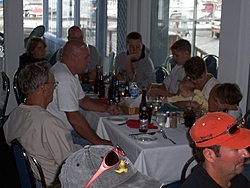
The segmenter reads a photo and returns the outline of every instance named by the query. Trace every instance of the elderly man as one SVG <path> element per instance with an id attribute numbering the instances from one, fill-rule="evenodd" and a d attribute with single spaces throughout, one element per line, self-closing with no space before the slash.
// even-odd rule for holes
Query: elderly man
<path id="1" fill-rule="evenodd" d="M 126 44 L 126 51 L 121 52 L 116 56 L 115 61 L 115 70 L 119 72 L 118 78 L 121 80 L 125 79 L 125 78 L 121 76 L 125 76 L 130 79 L 136 78 L 135 79 L 137 83 L 137 84 L 140 88 L 147 87 L 149 83 L 156 82 L 155 69 L 152 61 L 150 57 L 150 50 L 145 47 L 142 42 L 142 37 L 140 33 L 136 32 L 132 32 L 127 35 Z"/>
<path id="2" fill-rule="evenodd" d="M 19 84 L 22 91 L 26 96 L 26 100 L 25 103 L 21 103 L 10 115 L 10 116 L 4 125 L 4 130 L 6 141 L 10 146 L 12 139 L 18 139 L 30 156 L 34 156 L 41 165 L 45 176 L 46 185 L 49 185 L 53 182 L 55 178 L 60 165 L 69 155 L 82 148 L 80 145 L 74 145 L 72 139 L 70 132 L 65 127 L 64 123 L 46 110 L 47 105 L 52 101 L 53 92 L 58 83 L 54 78 L 53 74 L 50 69 L 50 65 L 46 62 L 40 62 L 25 66 L 27 67 L 21 71 L 19 75 Z M 33 169 L 37 177 L 39 177 L 37 169 Z"/>
<path id="3" fill-rule="evenodd" d="M 73 142 L 84 146 L 91 143 L 92 144 L 111 145 L 112 143 L 110 141 L 101 139 L 92 129 L 89 124 L 86 120 L 84 116 L 79 112 L 79 107 L 80 107 L 86 110 L 98 111 L 103 112 L 107 112 L 114 116 L 120 113 L 116 105 L 110 106 L 100 103 L 99 103 L 85 95 L 83 91 L 79 81 L 76 75 L 79 74 L 85 70 L 90 62 L 90 58 L 89 49 L 86 44 L 80 41 L 75 40 L 71 40 L 66 43 L 63 48 L 62 56 L 61 61 L 58 61 L 52 68 L 56 79 L 60 82 L 59 86 L 55 89 L 54 95 L 53 102 L 49 105 L 47 109 L 53 114 L 59 118 L 65 123 L 68 130 L 72 131 Z"/>
<path id="4" fill-rule="evenodd" d="M 244 163 L 246 159 L 250 157 L 250 155 L 246 148 L 250 146 L 250 130 L 243 128 L 241 128 L 237 121 L 231 116 L 222 112 L 213 112 L 215 113 L 210 113 L 200 118 L 195 122 L 190 131 L 190 134 L 196 146 L 196 152 L 201 162 L 201 163 L 197 165 L 192 173 L 188 178 L 181 186 L 181 188 L 197 187 L 201 188 L 228 188 L 226 187 L 235 188 L 250 188 L 250 182 L 241 174 L 244 169 Z"/>
<path id="5" fill-rule="evenodd" d="M 88 45 L 90 53 L 90 56 L 91 62 L 89 65 L 88 70 L 85 70 L 90 72 L 89 78 L 90 80 L 94 80 L 96 75 L 96 65 L 101 64 L 102 64 L 102 61 L 101 56 L 97 49 L 93 46 L 92 45 Z M 67 38 L 69 42 L 71 40 L 75 40 L 79 41 L 84 42 L 84 38 L 83 33 L 81 28 L 77 26 L 73 26 L 68 29 L 68 34 Z M 57 53 L 56 57 L 56 61 L 58 61 L 61 59 L 62 53 L 62 48 L 60 48 Z"/>

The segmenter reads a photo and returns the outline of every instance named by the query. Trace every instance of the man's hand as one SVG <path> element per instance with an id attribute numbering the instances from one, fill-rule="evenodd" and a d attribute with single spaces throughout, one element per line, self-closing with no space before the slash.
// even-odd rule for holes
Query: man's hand
<path id="1" fill-rule="evenodd" d="M 112 142 L 108 140 L 102 139 L 101 139 L 100 143 L 94 144 L 95 145 L 109 145 L 113 146 Z"/>
<path id="2" fill-rule="evenodd" d="M 128 58 L 132 61 L 137 60 L 139 59 L 142 53 L 140 50 L 138 53 L 134 54 L 130 54 L 126 57 Z"/>
<path id="3" fill-rule="evenodd" d="M 108 106 L 107 104 L 106 112 L 107 112 L 112 115 L 119 115 L 119 109 L 116 105 Z"/>

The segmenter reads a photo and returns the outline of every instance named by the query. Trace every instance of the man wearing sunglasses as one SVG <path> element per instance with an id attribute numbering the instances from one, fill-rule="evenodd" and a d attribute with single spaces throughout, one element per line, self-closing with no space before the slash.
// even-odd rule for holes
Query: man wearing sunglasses
<path id="1" fill-rule="evenodd" d="M 196 146 L 196 154 L 201 162 L 195 167 L 193 172 L 181 186 L 181 188 L 197 187 L 208 188 L 228 188 L 226 187 L 235 188 L 250 188 L 250 183 L 246 177 L 241 174 L 244 169 L 244 163 L 250 156 L 246 148 L 250 146 L 250 130 L 241 127 L 233 117 L 223 112 L 213 112 L 215 113 L 210 113 L 200 118 L 195 122 L 190 131 L 190 134 Z"/>

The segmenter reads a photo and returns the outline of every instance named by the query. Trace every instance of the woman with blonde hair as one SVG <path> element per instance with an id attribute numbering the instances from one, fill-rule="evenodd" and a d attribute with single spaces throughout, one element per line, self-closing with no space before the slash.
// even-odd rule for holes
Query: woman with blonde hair
<path id="1" fill-rule="evenodd" d="M 47 45 L 44 39 L 39 37 L 31 37 L 28 41 L 27 45 L 26 52 L 22 54 L 19 58 L 19 71 L 24 68 L 25 68 L 25 66 L 29 64 L 46 60 L 45 58 L 47 47 Z"/>

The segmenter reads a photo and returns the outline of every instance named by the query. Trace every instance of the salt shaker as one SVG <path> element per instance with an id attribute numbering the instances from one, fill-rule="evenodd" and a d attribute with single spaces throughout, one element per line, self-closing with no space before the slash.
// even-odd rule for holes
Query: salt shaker
<path id="1" fill-rule="evenodd" d="M 167 115 L 167 119 L 165 124 L 165 128 L 169 128 L 170 126 L 170 113 L 168 112 L 166 112 Z"/>

